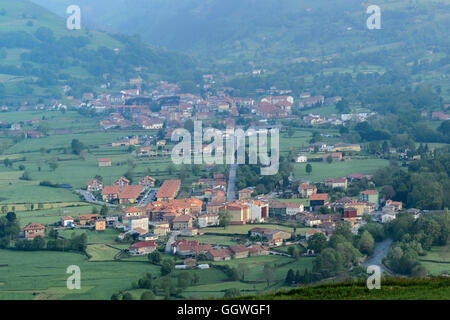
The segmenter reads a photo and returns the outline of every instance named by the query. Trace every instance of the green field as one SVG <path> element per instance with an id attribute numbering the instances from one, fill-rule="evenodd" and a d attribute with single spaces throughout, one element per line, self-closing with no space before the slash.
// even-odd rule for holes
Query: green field
<path id="1" fill-rule="evenodd" d="M 294 228 L 280 225 L 268 224 L 247 224 L 245 225 L 231 225 L 226 227 L 225 229 L 221 227 L 212 227 L 201 229 L 206 234 L 210 233 L 225 234 L 238 234 L 247 235 L 249 230 L 258 227 L 267 228 L 278 229 L 294 233 Z M 296 228 L 296 234 L 304 235 L 310 228 Z"/>
<path id="2" fill-rule="evenodd" d="M 388 160 L 376 159 L 353 159 L 346 161 L 334 162 L 330 164 L 323 162 L 311 162 L 312 167 L 312 171 L 310 175 L 305 172 L 306 163 L 294 163 L 294 174 L 296 179 L 303 179 L 314 182 L 321 182 L 326 178 L 332 178 L 343 177 L 348 175 L 357 173 L 362 174 L 371 174 L 378 169 L 388 166 L 389 164 Z"/>
<path id="3" fill-rule="evenodd" d="M 419 259 L 421 264 L 427 269 L 430 274 L 434 276 L 438 276 L 442 274 L 450 274 L 450 256 L 449 251 L 450 245 L 448 245 L 443 247 L 439 247 L 435 246 L 431 248 L 431 250 L 427 252 L 427 254 Z"/>
<path id="4" fill-rule="evenodd" d="M 450 278 L 418 279 L 394 278 L 381 280 L 381 290 L 368 290 L 365 281 L 341 283 L 334 284 L 330 283 L 310 286 L 289 290 L 281 290 L 274 293 L 250 296 L 245 296 L 238 298 L 245 300 L 251 299 L 264 300 L 448 300 L 450 297 Z"/>
<path id="5" fill-rule="evenodd" d="M 62 216 L 69 216 L 76 217 L 81 214 L 88 214 L 92 213 L 92 209 L 98 206 L 92 205 L 81 205 L 83 206 L 66 207 L 60 208 L 39 210 L 29 211 L 24 211 L 16 212 L 19 222 L 22 227 L 32 222 L 41 224 L 46 225 L 52 224 L 59 221 Z"/>

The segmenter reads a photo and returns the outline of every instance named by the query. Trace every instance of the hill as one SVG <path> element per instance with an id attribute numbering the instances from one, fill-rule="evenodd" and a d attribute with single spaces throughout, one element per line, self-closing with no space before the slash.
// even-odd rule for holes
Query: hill
<path id="1" fill-rule="evenodd" d="M 417 300 L 448 300 L 450 296 L 450 278 L 413 279 L 403 278 L 389 278 L 381 281 L 381 289 L 368 290 L 364 281 L 354 283 L 350 282 L 331 284 L 323 284 L 311 286 L 290 290 L 279 291 L 274 293 L 255 296 L 245 296 L 238 298 L 244 300 L 342 300 L 408 300 L 412 299 Z"/>
<path id="2" fill-rule="evenodd" d="M 0 97 L 3 102 L 19 97 L 23 99 L 28 97 L 55 98 L 61 97 L 62 91 L 61 86 L 68 85 L 73 89 L 67 94 L 79 97 L 83 92 L 99 90 L 102 84 L 126 81 L 130 78 L 139 76 L 150 79 L 164 78 L 173 80 L 183 76 L 190 77 L 194 71 L 195 65 L 192 59 L 183 55 L 153 48 L 140 41 L 139 37 L 112 35 L 92 30 L 67 30 L 65 19 L 27 0 L 0 0 Z"/>
<path id="3" fill-rule="evenodd" d="M 384 0 L 376 2 L 382 9 L 382 30 L 368 30 L 366 26 L 367 15 L 366 10 L 371 3 L 354 0 L 339 1 L 289 0 L 231 0 L 227 1 L 215 0 L 182 0 L 176 1 L 156 0 L 152 1 L 134 0 L 132 9 L 123 0 L 79 0 L 86 22 L 98 28 L 120 32 L 141 34 L 145 40 L 152 44 L 176 50 L 186 50 L 211 58 L 216 62 L 223 63 L 240 60 L 257 64 L 275 60 L 282 62 L 331 54 L 351 54 L 355 52 L 368 52 L 410 47 L 449 44 L 449 32 L 450 2 L 446 0 L 418 0 L 414 1 L 400 0 Z M 67 0 L 34 0 L 62 14 L 71 2 Z"/>

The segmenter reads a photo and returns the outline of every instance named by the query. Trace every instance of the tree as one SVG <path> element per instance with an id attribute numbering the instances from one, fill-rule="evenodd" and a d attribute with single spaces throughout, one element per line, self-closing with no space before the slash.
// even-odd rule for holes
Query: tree
<path id="1" fill-rule="evenodd" d="M 191 284 L 192 280 L 192 278 L 189 272 L 183 272 L 179 274 L 177 278 L 177 283 L 178 287 L 183 289 L 187 287 Z"/>
<path id="2" fill-rule="evenodd" d="M 123 293 L 122 300 L 134 300 L 133 295 L 132 297 L 131 293 L 127 292 L 124 294 Z"/>
<path id="3" fill-rule="evenodd" d="M 270 285 L 271 280 L 272 282 L 274 272 L 274 268 L 272 267 L 268 264 L 266 264 L 265 266 L 264 264 L 263 275 L 265 280 L 267 284 L 267 287 L 271 286 Z"/>
<path id="4" fill-rule="evenodd" d="M 331 155 L 327 155 L 329 156 L 326 158 L 327 163 L 330 164 L 333 162 L 333 159 Z"/>
<path id="5" fill-rule="evenodd" d="M 286 276 L 285 280 L 285 284 L 287 285 L 291 285 L 295 283 L 296 282 L 294 271 L 291 269 L 289 269 Z"/>
<path id="6" fill-rule="evenodd" d="M 289 126 L 287 132 L 289 138 L 290 136 L 290 138 L 294 136 L 295 132 L 295 129 L 293 127 Z"/>
<path id="7" fill-rule="evenodd" d="M 105 204 L 104 204 L 101 209 L 100 211 L 100 215 L 102 216 L 106 216 L 108 214 L 109 210 L 108 206 Z"/>
<path id="8" fill-rule="evenodd" d="M 71 149 L 73 154 L 80 155 L 81 153 L 85 148 L 84 144 L 77 139 L 73 139 L 71 143 Z"/>
<path id="9" fill-rule="evenodd" d="M 293 245 L 295 246 L 290 246 L 288 249 L 288 255 L 289 253 L 292 257 L 296 258 L 300 255 L 300 251 L 298 247 L 299 246 Z"/>
<path id="10" fill-rule="evenodd" d="M 114 295 L 113 293 L 110 299 L 111 300 L 120 300 L 120 295 L 118 293 L 114 293 Z"/>
<path id="11" fill-rule="evenodd" d="M 161 273 L 163 276 L 167 275 L 171 273 L 174 267 L 174 263 L 172 259 L 164 259 L 161 264 Z"/>
<path id="12" fill-rule="evenodd" d="M 148 260 L 153 264 L 159 264 L 161 261 L 161 253 L 160 255 L 159 251 L 153 251 L 152 253 L 148 255 Z"/>
<path id="13" fill-rule="evenodd" d="M 155 295 L 154 295 L 153 291 L 146 291 L 144 292 L 143 292 L 141 296 L 141 300 L 153 300 L 155 299 Z"/>
<path id="14" fill-rule="evenodd" d="M 310 175 L 312 171 L 312 165 L 308 163 L 306 166 L 305 170 L 308 175 Z"/>
<path id="15" fill-rule="evenodd" d="M 12 167 L 13 163 L 9 158 L 5 158 L 3 161 L 4 165 L 6 168 L 11 167 Z"/>
<path id="16" fill-rule="evenodd" d="M 364 254 L 371 255 L 373 252 L 375 244 L 374 238 L 372 236 L 368 231 L 364 231 L 361 235 L 357 245 L 360 252 Z"/>
<path id="17" fill-rule="evenodd" d="M 230 298 L 237 297 L 241 295 L 240 290 L 236 288 L 229 288 L 231 289 L 226 289 L 224 294 L 224 298 Z"/>
<path id="18" fill-rule="evenodd" d="M 250 269 L 248 265 L 244 263 L 240 263 L 237 268 L 237 270 L 242 280 L 245 280 L 245 275 Z"/>
<path id="19" fill-rule="evenodd" d="M 224 228 L 225 229 L 231 222 L 231 215 L 228 210 L 224 210 L 219 213 L 219 226 Z"/>
<path id="20" fill-rule="evenodd" d="M 326 236 L 322 233 L 316 233 L 309 237 L 307 242 L 308 244 L 308 248 L 312 250 L 314 250 L 315 253 L 320 253 L 327 245 L 327 240 Z"/>
<path id="21" fill-rule="evenodd" d="M 391 185 L 385 185 L 380 192 L 386 200 L 392 199 L 396 194 L 395 190 L 394 189 Z"/>

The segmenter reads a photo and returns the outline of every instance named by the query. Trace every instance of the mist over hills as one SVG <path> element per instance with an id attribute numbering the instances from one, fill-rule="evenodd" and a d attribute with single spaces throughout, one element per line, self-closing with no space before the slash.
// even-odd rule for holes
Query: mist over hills
<path id="1" fill-rule="evenodd" d="M 126 0 L 79 0 L 85 23 L 92 27 L 121 33 L 140 34 L 145 41 L 154 45 L 181 51 L 187 51 L 219 64 L 244 63 L 262 64 L 267 63 L 284 63 L 305 57 L 309 58 L 339 53 L 348 55 L 360 52 L 388 50 L 409 50 L 431 46 L 449 47 L 450 13 L 450 1 L 444 0 L 425 1 L 419 0 L 384 0 L 376 2 L 382 9 L 382 30 L 368 30 L 366 26 L 367 15 L 366 10 L 371 3 L 358 0 L 335 1 L 293 0 L 158 0 L 133 0 L 132 7 Z M 73 1 L 67 0 L 32 0 L 64 15 L 66 7 Z"/>

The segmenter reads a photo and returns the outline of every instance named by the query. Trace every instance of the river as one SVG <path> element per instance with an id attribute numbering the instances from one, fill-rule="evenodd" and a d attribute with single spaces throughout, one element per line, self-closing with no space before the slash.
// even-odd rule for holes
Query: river
<path id="1" fill-rule="evenodd" d="M 377 242 L 375 246 L 374 252 L 363 264 L 363 266 L 367 267 L 371 265 L 375 265 L 379 266 L 382 272 L 385 272 L 390 273 L 384 267 L 382 263 L 383 258 L 386 256 L 392 243 L 392 239 L 387 239 L 381 242 Z"/>

